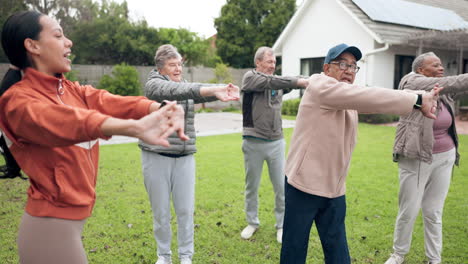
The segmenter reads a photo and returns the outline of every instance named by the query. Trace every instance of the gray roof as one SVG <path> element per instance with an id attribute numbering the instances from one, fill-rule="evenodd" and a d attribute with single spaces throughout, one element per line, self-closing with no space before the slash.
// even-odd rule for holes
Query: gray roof
<path id="1" fill-rule="evenodd" d="M 443 32 L 445 39 L 450 37 L 450 41 L 442 43 L 442 42 L 435 41 L 434 30 L 430 30 L 403 25 L 380 22 L 371 20 L 352 0 L 338 0 L 358 18 L 368 29 L 374 33 L 376 37 L 376 41 L 393 45 L 397 44 L 404 45 L 416 45 L 421 41 L 425 41 L 424 46 L 451 48 L 455 48 L 461 45 L 466 45 L 466 38 L 468 38 L 468 33 L 466 29 L 456 30 L 452 33 L 445 31 Z M 466 21 L 468 21 L 468 0 L 405 0 L 412 2 L 452 10 Z M 426 36 L 430 36 L 429 35 L 434 37 L 430 38 Z M 461 42 L 462 38 L 464 43 Z"/>

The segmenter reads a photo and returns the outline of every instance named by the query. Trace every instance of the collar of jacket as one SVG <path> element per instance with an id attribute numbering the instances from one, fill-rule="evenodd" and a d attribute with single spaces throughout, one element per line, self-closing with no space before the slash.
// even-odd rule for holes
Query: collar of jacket
<path id="1" fill-rule="evenodd" d="M 44 93 L 56 94 L 58 90 L 59 83 L 65 81 L 66 79 L 62 73 L 59 78 L 57 77 L 51 76 L 36 70 L 30 67 L 25 69 L 25 73 L 22 80 L 23 81 L 34 84 L 29 86 L 32 89 Z"/>

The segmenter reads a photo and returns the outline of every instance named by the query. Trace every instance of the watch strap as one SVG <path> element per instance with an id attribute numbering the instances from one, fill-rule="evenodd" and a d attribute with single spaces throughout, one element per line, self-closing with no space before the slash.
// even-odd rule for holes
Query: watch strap
<path id="1" fill-rule="evenodd" d="M 422 94 L 418 94 L 417 100 L 415 104 L 413 106 L 414 109 L 421 109 L 422 105 Z"/>

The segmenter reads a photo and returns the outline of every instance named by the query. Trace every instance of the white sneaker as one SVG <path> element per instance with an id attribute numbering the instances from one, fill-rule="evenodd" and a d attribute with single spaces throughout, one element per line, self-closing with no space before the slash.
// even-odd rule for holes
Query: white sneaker
<path id="1" fill-rule="evenodd" d="M 180 260 L 180 264 L 192 264 L 192 260 L 189 258 L 183 258 Z"/>
<path id="2" fill-rule="evenodd" d="M 395 253 L 392 253 L 390 257 L 384 264 L 402 264 L 404 261 L 404 256 L 401 256 Z"/>
<path id="3" fill-rule="evenodd" d="M 257 228 L 253 226 L 249 225 L 243 229 L 241 233 L 241 237 L 244 239 L 248 239 L 252 237 L 252 235 L 256 232 Z"/>
<path id="4" fill-rule="evenodd" d="M 159 255 L 157 262 L 154 264 L 172 264 L 171 258 L 170 257 L 160 256 Z"/>
<path id="5" fill-rule="evenodd" d="M 282 243 L 283 232 L 283 228 L 279 228 L 281 229 L 277 229 L 277 232 L 276 237 L 278 242 L 281 243 Z"/>

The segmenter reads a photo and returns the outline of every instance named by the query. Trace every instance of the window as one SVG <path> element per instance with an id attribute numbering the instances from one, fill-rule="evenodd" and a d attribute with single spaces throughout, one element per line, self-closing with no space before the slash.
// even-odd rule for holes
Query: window
<path id="1" fill-rule="evenodd" d="M 301 59 L 301 62 L 300 75 L 305 76 L 309 76 L 315 73 L 321 73 L 323 70 L 323 65 L 325 57 L 320 57 L 316 58 L 309 58 Z M 304 89 L 300 89 L 299 93 L 301 98 L 304 92 Z"/>
<path id="2" fill-rule="evenodd" d="M 395 58 L 394 80 L 394 89 L 398 89 L 398 86 L 402 77 L 411 72 L 412 70 L 412 62 L 414 61 L 415 57 L 415 56 L 396 55 Z"/>
<path id="3" fill-rule="evenodd" d="M 325 57 L 321 57 L 317 58 L 311 58 L 301 59 L 301 65 L 300 74 L 303 76 L 309 76 L 315 73 L 321 73 L 323 70 L 323 65 Z"/>

